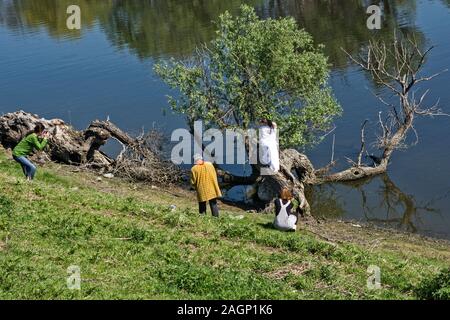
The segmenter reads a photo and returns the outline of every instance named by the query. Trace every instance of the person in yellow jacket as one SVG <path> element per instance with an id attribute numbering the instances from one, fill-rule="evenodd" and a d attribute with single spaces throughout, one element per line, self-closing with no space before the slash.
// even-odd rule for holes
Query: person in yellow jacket
<path id="1" fill-rule="evenodd" d="M 207 208 L 207 202 L 209 202 L 212 214 L 215 218 L 219 216 L 219 212 L 217 202 L 217 198 L 221 197 L 222 195 L 218 182 L 217 175 L 216 171 L 212 163 L 203 160 L 202 156 L 197 153 L 194 157 L 194 165 L 191 170 L 191 185 L 195 188 L 197 192 L 197 196 L 199 204 L 199 210 L 200 214 L 206 214 Z"/>

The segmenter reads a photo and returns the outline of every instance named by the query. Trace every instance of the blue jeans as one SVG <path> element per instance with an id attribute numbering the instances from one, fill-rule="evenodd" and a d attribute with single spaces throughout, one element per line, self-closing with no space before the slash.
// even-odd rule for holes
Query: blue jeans
<path id="1" fill-rule="evenodd" d="M 17 157 L 13 156 L 14 160 L 20 164 L 22 168 L 24 175 L 28 178 L 33 179 L 35 175 L 37 169 L 35 165 L 26 157 L 25 156 Z"/>

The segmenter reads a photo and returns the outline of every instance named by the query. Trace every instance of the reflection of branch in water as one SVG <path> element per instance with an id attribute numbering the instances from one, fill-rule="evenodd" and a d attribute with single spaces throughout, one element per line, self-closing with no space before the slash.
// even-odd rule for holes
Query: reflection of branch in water
<path id="1" fill-rule="evenodd" d="M 344 201 L 338 194 L 334 184 L 325 184 L 324 185 L 314 186 L 316 187 L 306 189 L 306 196 L 311 206 L 311 210 L 313 214 L 317 217 L 338 218 L 344 216 L 346 211 L 343 207 Z"/>
<path id="2" fill-rule="evenodd" d="M 426 224 L 422 219 L 426 213 L 438 214 L 443 220 L 444 218 L 440 210 L 436 209 L 436 204 L 444 199 L 450 197 L 450 190 L 426 202 L 417 203 L 413 196 L 405 193 L 395 185 L 388 175 L 382 175 L 374 178 L 356 181 L 349 183 L 341 183 L 325 184 L 312 188 L 308 188 L 306 195 L 311 205 L 313 215 L 317 217 L 337 218 L 348 217 L 348 212 L 345 207 L 349 192 L 343 192 L 336 187 L 339 186 L 344 186 L 355 191 L 361 195 L 361 208 L 364 219 L 369 222 L 381 225 L 387 225 L 410 232 L 416 232 Z M 378 189 L 374 192 L 368 188 L 377 185 Z"/>
<path id="3" fill-rule="evenodd" d="M 440 213 L 440 211 L 432 207 L 436 202 L 450 196 L 450 191 L 444 195 L 436 198 L 422 205 L 417 205 L 413 196 L 403 193 L 391 180 L 388 175 L 384 175 L 380 178 L 383 183 L 378 193 L 381 195 L 379 204 L 375 208 L 370 208 L 368 205 L 367 196 L 363 188 L 358 188 L 362 195 L 362 205 L 365 217 L 368 221 L 376 223 L 396 223 L 398 228 L 406 228 L 407 231 L 413 232 L 417 232 L 417 227 L 414 223 L 414 218 L 419 224 L 423 224 L 420 213 L 424 212 L 433 213 Z M 380 211 L 386 208 L 386 218 L 372 218 L 377 215 L 374 211 Z"/>

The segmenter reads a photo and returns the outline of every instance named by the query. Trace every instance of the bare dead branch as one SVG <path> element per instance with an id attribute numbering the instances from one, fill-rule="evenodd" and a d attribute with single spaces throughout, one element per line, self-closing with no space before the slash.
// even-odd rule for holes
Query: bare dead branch
<path id="1" fill-rule="evenodd" d="M 368 119 L 367 121 L 366 119 L 362 125 L 361 130 L 361 148 L 358 156 L 357 165 L 359 168 L 361 165 L 362 159 L 365 148 L 365 129 L 367 122 L 368 124 Z"/>

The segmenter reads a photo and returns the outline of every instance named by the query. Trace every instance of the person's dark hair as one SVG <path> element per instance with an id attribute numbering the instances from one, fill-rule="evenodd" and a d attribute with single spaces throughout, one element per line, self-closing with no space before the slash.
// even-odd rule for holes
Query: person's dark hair
<path id="1" fill-rule="evenodd" d="M 35 126 L 34 130 L 32 131 L 37 134 L 38 134 L 38 135 L 42 133 L 45 129 L 44 125 L 41 123 L 37 123 Z"/>
<path id="2" fill-rule="evenodd" d="M 261 120 L 261 123 L 265 124 L 271 128 L 272 129 L 274 129 L 274 126 L 273 121 L 266 118 L 265 118 Z"/>
<path id="3" fill-rule="evenodd" d="M 36 123 L 34 129 L 27 132 L 26 133 L 22 138 L 28 137 L 30 135 L 34 133 L 38 135 L 40 135 L 45 129 L 44 125 L 41 123 Z"/>

